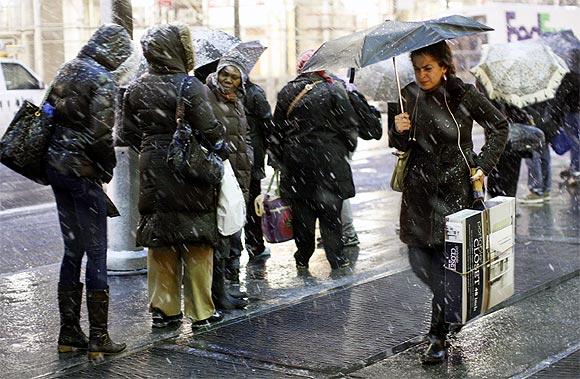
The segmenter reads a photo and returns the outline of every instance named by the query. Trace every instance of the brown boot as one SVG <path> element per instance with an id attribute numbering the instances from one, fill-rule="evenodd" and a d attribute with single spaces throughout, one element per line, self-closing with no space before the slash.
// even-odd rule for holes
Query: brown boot
<path id="1" fill-rule="evenodd" d="M 63 286 L 60 282 L 58 285 L 58 300 L 60 316 L 60 329 L 58 341 L 58 353 L 64 353 L 79 350 L 87 350 L 89 341 L 87 337 L 80 327 L 80 314 L 83 288 L 83 284 L 79 283 L 75 286 L 71 287 Z"/>
<path id="2" fill-rule="evenodd" d="M 108 288 L 103 290 L 93 290 L 87 291 L 87 304 L 89 312 L 90 332 L 88 351 L 88 357 L 92 360 L 102 360 L 104 355 L 116 354 L 122 352 L 126 347 L 126 343 L 114 343 L 111 339 L 108 333 L 108 318 L 109 292 Z"/>

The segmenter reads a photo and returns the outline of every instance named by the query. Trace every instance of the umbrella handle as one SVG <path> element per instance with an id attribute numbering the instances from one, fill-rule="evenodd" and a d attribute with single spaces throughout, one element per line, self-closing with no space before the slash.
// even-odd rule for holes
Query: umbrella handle
<path id="1" fill-rule="evenodd" d="M 348 71 L 349 77 L 349 83 L 354 83 L 355 75 L 355 69 L 356 68 L 353 67 L 349 68 L 349 73 Z"/>
<path id="2" fill-rule="evenodd" d="M 393 62 L 394 69 L 396 81 L 398 91 L 400 107 L 401 107 L 401 113 L 405 112 L 404 111 L 403 102 L 401 92 L 401 86 L 398 72 L 395 57 L 392 58 Z"/>

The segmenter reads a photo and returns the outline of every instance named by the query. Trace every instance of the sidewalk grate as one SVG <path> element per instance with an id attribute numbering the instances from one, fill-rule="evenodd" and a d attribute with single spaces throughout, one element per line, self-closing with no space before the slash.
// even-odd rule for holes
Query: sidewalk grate
<path id="1" fill-rule="evenodd" d="M 58 377 L 65 378 L 130 378 L 134 377 L 145 378 L 261 378 L 267 379 L 272 378 L 284 378 L 297 377 L 284 373 L 253 367 L 244 361 L 238 362 L 232 362 L 158 348 L 153 348 L 144 351 L 83 369 L 79 371 L 72 372 Z"/>
<path id="2" fill-rule="evenodd" d="M 402 343 L 427 331 L 429 321 L 430 295 L 410 271 L 400 273 L 317 298 L 286 308 L 210 331 L 190 339 L 181 339 L 177 343 L 222 353 L 229 354 L 290 367 L 300 367 L 324 373 L 335 373 L 363 366 L 367 360 L 390 351 Z M 544 283 L 578 270 L 577 250 L 575 245 L 561 245 L 557 254 L 550 251 L 548 244 L 536 242 L 516 245 L 516 293 L 520 295 Z"/>
<path id="3" fill-rule="evenodd" d="M 529 378 L 536 379 L 547 378 L 551 379 L 558 378 L 576 378 L 580 377 L 580 351 L 576 351 L 576 352 L 559 361 L 547 368 L 536 373 Z"/>

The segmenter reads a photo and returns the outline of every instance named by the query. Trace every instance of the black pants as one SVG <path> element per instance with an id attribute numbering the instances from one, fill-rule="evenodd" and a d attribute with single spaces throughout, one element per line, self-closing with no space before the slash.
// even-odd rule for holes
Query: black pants
<path id="1" fill-rule="evenodd" d="M 510 150 L 506 149 L 502 154 L 494 170 L 488 175 L 487 188 L 490 197 L 505 196 L 515 197 L 516 195 L 519 176 L 522 157 L 521 155 Z"/>
<path id="2" fill-rule="evenodd" d="M 218 249 L 218 258 L 225 260 L 225 275 L 228 280 L 235 282 L 239 282 L 240 261 L 241 253 L 243 249 L 241 238 L 241 230 L 228 237 L 222 237 Z"/>
<path id="3" fill-rule="evenodd" d="M 343 200 L 336 195 L 326 191 L 317 196 L 313 199 L 307 199 L 295 198 L 291 199 L 293 219 L 293 227 L 295 243 L 297 247 L 297 251 L 294 256 L 298 264 L 307 266 L 310 258 L 313 254 L 315 250 L 315 232 L 316 220 L 320 219 L 320 227 L 325 253 L 330 264 L 333 269 L 343 266 L 348 260 L 342 251 L 342 230 L 341 213 Z"/>
<path id="4" fill-rule="evenodd" d="M 431 325 L 429 333 L 444 340 L 449 331 L 449 324 L 445 322 L 444 318 L 446 301 L 445 297 L 444 282 L 445 269 L 444 267 L 445 261 L 444 250 L 443 246 L 437 248 L 417 247 L 409 246 L 409 260 L 413 271 L 419 278 L 423 282 L 429 287 L 433 294 L 432 305 Z"/>
<path id="5" fill-rule="evenodd" d="M 251 178 L 249 190 L 249 202 L 247 208 L 247 222 L 244 228 L 245 236 L 245 246 L 251 260 L 255 256 L 261 254 L 265 249 L 263 234 L 261 227 L 261 217 L 258 217 L 255 212 L 254 202 L 255 198 L 261 194 L 261 179 Z"/>

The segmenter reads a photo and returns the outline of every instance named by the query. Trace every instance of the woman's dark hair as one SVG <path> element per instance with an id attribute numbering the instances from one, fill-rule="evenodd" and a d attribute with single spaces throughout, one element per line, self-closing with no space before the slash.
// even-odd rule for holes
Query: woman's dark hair
<path id="1" fill-rule="evenodd" d="M 417 56 L 426 54 L 432 56 L 442 66 L 447 68 L 447 74 L 454 75 L 456 71 L 453 61 L 453 58 L 451 50 L 448 44 L 444 40 L 434 44 L 412 51 L 410 55 L 411 60 Z"/>

